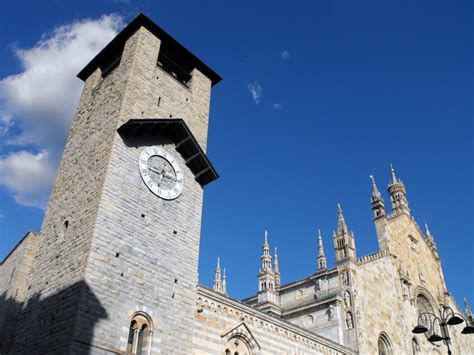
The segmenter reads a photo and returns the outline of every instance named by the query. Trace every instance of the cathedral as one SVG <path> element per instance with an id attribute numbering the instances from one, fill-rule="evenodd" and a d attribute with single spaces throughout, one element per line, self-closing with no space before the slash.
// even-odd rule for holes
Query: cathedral
<path id="1" fill-rule="evenodd" d="M 324 246 L 320 234 L 314 274 L 287 284 L 281 284 L 277 250 L 270 249 L 271 237 L 265 231 L 259 270 L 255 261 L 259 292 L 247 299 L 235 300 L 227 294 L 226 276 L 218 261 L 212 289 L 198 283 L 198 268 L 202 205 L 204 187 L 219 177 L 206 153 L 211 88 L 222 80 L 220 76 L 142 13 L 132 21 L 77 74 L 84 84 L 40 232 L 29 231 L 0 264 L 0 354 L 207 354 L 211 355 L 300 354 L 474 354 L 474 318 L 467 303 L 465 315 L 447 290 L 435 240 L 427 226 L 422 230 L 411 215 L 405 186 L 392 166 L 389 186 L 390 210 L 372 177 L 371 203 L 379 250 L 371 255 L 357 255 L 356 241 L 341 207 L 337 207 L 337 227 L 332 240 L 337 263 L 331 268 L 327 263 L 328 246 Z"/>

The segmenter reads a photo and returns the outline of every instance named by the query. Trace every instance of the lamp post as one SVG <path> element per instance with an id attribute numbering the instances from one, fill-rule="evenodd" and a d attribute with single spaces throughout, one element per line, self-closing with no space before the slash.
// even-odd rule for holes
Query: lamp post
<path id="1" fill-rule="evenodd" d="M 463 315 L 454 312 L 450 306 L 444 305 L 440 310 L 440 317 L 430 312 L 424 312 L 419 315 L 417 325 L 411 332 L 415 334 L 419 334 L 428 332 L 429 336 L 428 339 L 432 344 L 440 341 L 444 341 L 448 349 L 448 355 L 451 355 L 449 328 L 448 326 L 461 324 L 466 321 L 466 325 L 461 333 L 464 334 L 474 334 L 474 327 L 467 320 L 465 320 Z M 441 334 L 437 334 L 435 326 L 437 321 L 440 331 L 441 329 Z M 426 328 L 428 324 L 429 328 Z"/>

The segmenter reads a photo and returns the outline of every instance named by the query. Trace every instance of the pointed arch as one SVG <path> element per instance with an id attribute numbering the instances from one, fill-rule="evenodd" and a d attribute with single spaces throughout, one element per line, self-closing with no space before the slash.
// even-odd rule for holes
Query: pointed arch
<path id="1" fill-rule="evenodd" d="M 379 335 L 377 343 L 377 350 L 379 355 L 391 355 L 393 354 L 391 341 L 390 340 L 388 336 L 385 332 L 381 332 Z"/>

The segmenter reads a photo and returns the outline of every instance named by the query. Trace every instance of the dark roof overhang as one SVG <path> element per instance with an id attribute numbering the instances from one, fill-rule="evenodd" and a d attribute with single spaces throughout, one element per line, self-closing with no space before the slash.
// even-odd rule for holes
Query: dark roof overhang
<path id="1" fill-rule="evenodd" d="M 142 13 L 141 13 L 136 17 L 105 47 L 81 70 L 77 77 L 84 81 L 108 58 L 121 51 L 125 44 L 126 40 L 142 26 L 146 28 L 163 42 L 161 43 L 173 48 L 187 63 L 199 70 L 211 80 L 212 85 L 217 84 L 222 78 L 181 44 L 154 22 Z"/>
<path id="2" fill-rule="evenodd" d="M 197 181 L 203 186 L 217 179 L 219 176 L 199 144 L 182 118 L 171 119 L 131 119 L 120 127 L 118 129 L 119 134 L 125 137 L 130 137 L 134 135 L 144 135 L 153 136 L 157 134 L 163 134 L 170 138 L 174 143 L 177 151 L 182 155 L 185 160 L 186 164 L 194 174 Z"/>

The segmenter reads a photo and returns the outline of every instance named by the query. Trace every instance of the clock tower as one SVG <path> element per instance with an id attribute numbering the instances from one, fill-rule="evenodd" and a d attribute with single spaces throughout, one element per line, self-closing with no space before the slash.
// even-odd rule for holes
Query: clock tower
<path id="1" fill-rule="evenodd" d="M 139 15 L 102 50 L 77 76 L 84 81 L 84 88 L 72 125 L 41 230 L 41 244 L 30 275 L 26 307 L 20 315 L 9 350 L 13 353 L 91 353 L 102 352 L 159 353 L 191 353 L 199 250 L 203 187 L 219 177 L 206 155 L 209 107 L 211 88 L 222 78 L 144 15 Z"/>

